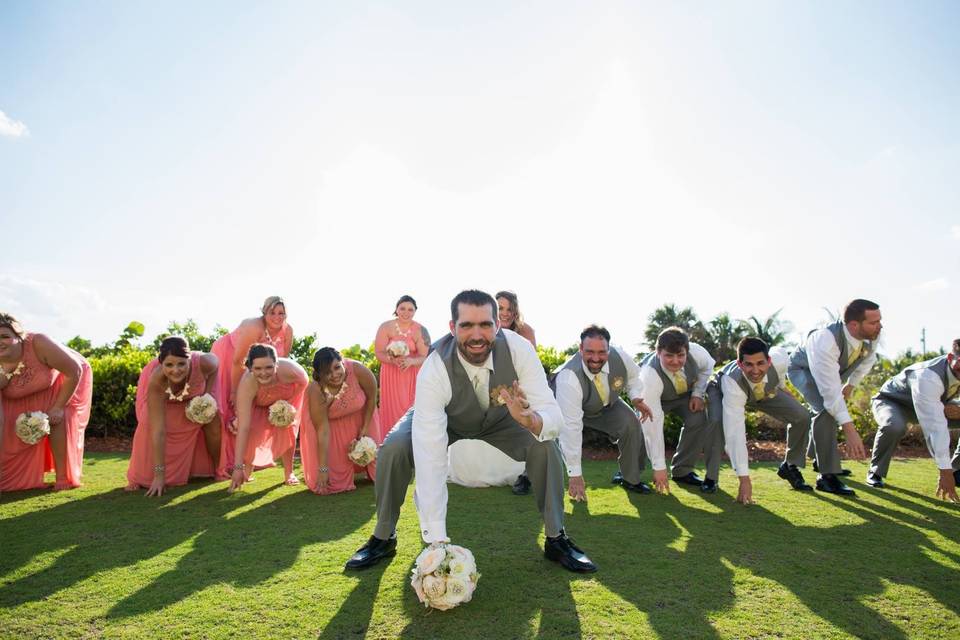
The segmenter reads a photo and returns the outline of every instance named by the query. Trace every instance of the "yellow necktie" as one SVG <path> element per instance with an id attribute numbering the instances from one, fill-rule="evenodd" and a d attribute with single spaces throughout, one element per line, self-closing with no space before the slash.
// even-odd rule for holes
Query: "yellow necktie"
<path id="1" fill-rule="evenodd" d="M 848 357 L 848 366 L 854 362 L 859 356 L 861 352 L 863 347 L 862 341 L 859 345 L 852 349 Z"/>
<path id="2" fill-rule="evenodd" d="M 947 399 L 949 400 L 954 398 L 960 390 L 960 380 L 949 387 L 947 395 Z"/>
<path id="3" fill-rule="evenodd" d="M 608 403 L 609 395 L 603 384 L 601 380 L 601 376 L 599 373 L 594 375 L 594 384 L 600 396 L 602 402 L 605 407 Z"/>
<path id="4" fill-rule="evenodd" d="M 754 401 L 758 401 L 763 399 L 765 395 L 765 386 L 763 382 L 759 382 L 752 385 L 754 397 Z"/>
<path id="5" fill-rule="evenodd" d="M 475 393 L 482 409 L 485 411 L 489 409 L 490 398 L 487 390 L 481 382 L 479 373 L 473 377 L 473 382 Z"/>
<path id="6" fill-rule="evenodd" d="M 687 382 L 681 371 L 679 371 L 673 374 L 673 383 L 677 394 L 681 395 L 687 392 Z"/>

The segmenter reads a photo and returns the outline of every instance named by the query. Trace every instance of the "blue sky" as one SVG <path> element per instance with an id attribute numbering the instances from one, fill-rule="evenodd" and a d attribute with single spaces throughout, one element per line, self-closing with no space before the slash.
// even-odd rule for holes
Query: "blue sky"
<path id="1" fill-rule="evenodd" d="M 853 297 L 874 298 L 884 309 L 887 352 L 918 346 L 922 326 L 934 348 L 960 335 L 960 187 L 955 177 L 960 161 L 959 5 L 951 2 L 487 3 L 459 7 L 449 3 L 7 2 L 0 4 L 0 217 L 5 239 L 0 262 L 0 307 L 21 316 L 28 326 L 64 340 L 76 334 L 108 341 L 134 318 L 154 334 L 175 318 L 233 327 L 273 292 L 287 298 L 291 325 L 335 346 L 369 342 L 399 295 L 410 292 L 421 303 L 418 318 L 437 334 L 445 329 L 449 298 L 461 288 L 514 289 L 541 342 L 562 346 L 573 343 L 582 325 L 595 321 L 609 325 L 616 342 L 638 349 L 648 314 L 666 301 L 693 307 L 703 317 L 781 314 L 805 332 Z"/>

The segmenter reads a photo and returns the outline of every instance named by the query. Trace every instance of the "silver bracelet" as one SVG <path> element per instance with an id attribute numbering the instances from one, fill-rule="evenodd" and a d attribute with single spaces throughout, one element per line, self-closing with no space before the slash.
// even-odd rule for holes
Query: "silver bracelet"
<path id="1" fill-rule="evenodd" d="M 153 470 L 155 474 L 157 473 L 161 473 L 165 472 L 165 465 L 163 464 L 158 464 L 153 466 Z"/>
<path id="2" fill-rule="evenodd" d="M 247 466 L 243 463 L 236 463 L 233 468 L 234 471 L 245 471 Z"/>
<path id="3" fill-rule="evenodd" d="M 329 472 L 329 468 L 326 466 L 320 466 L 322 467 L 318 467 L 318 473 L 327 473 Z"/>

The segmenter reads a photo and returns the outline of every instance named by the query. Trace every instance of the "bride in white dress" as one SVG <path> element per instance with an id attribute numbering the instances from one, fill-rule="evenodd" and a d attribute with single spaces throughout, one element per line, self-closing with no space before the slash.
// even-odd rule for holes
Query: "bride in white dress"
<path id="1" fill-rule="evenodd" d="M 448 481 L 468 487 L 508 486 L 514 484 L 518 476 L 525 471 L 525 462 L 515 461 L 495 447 L 482 440 L 459 440 L 448 448 Z M 524 322 L 519 310 L 516 294 L 508 291 L 500 291 L 495 295 L 498 306 L 498 315 L 501 327 L 512 330 L 523 336 L 536 347 L 534 330 Z"/>

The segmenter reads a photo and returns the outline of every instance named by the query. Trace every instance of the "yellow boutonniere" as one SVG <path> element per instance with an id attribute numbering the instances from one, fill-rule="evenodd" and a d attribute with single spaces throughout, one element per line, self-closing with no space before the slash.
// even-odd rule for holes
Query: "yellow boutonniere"
<path id="1" fill-rule="evenodd" d="M 611 387 L 615 392 L 619 393 L 623 389 L 624 385 L 624 378 L 619 376 L 612 378 Z"/>

